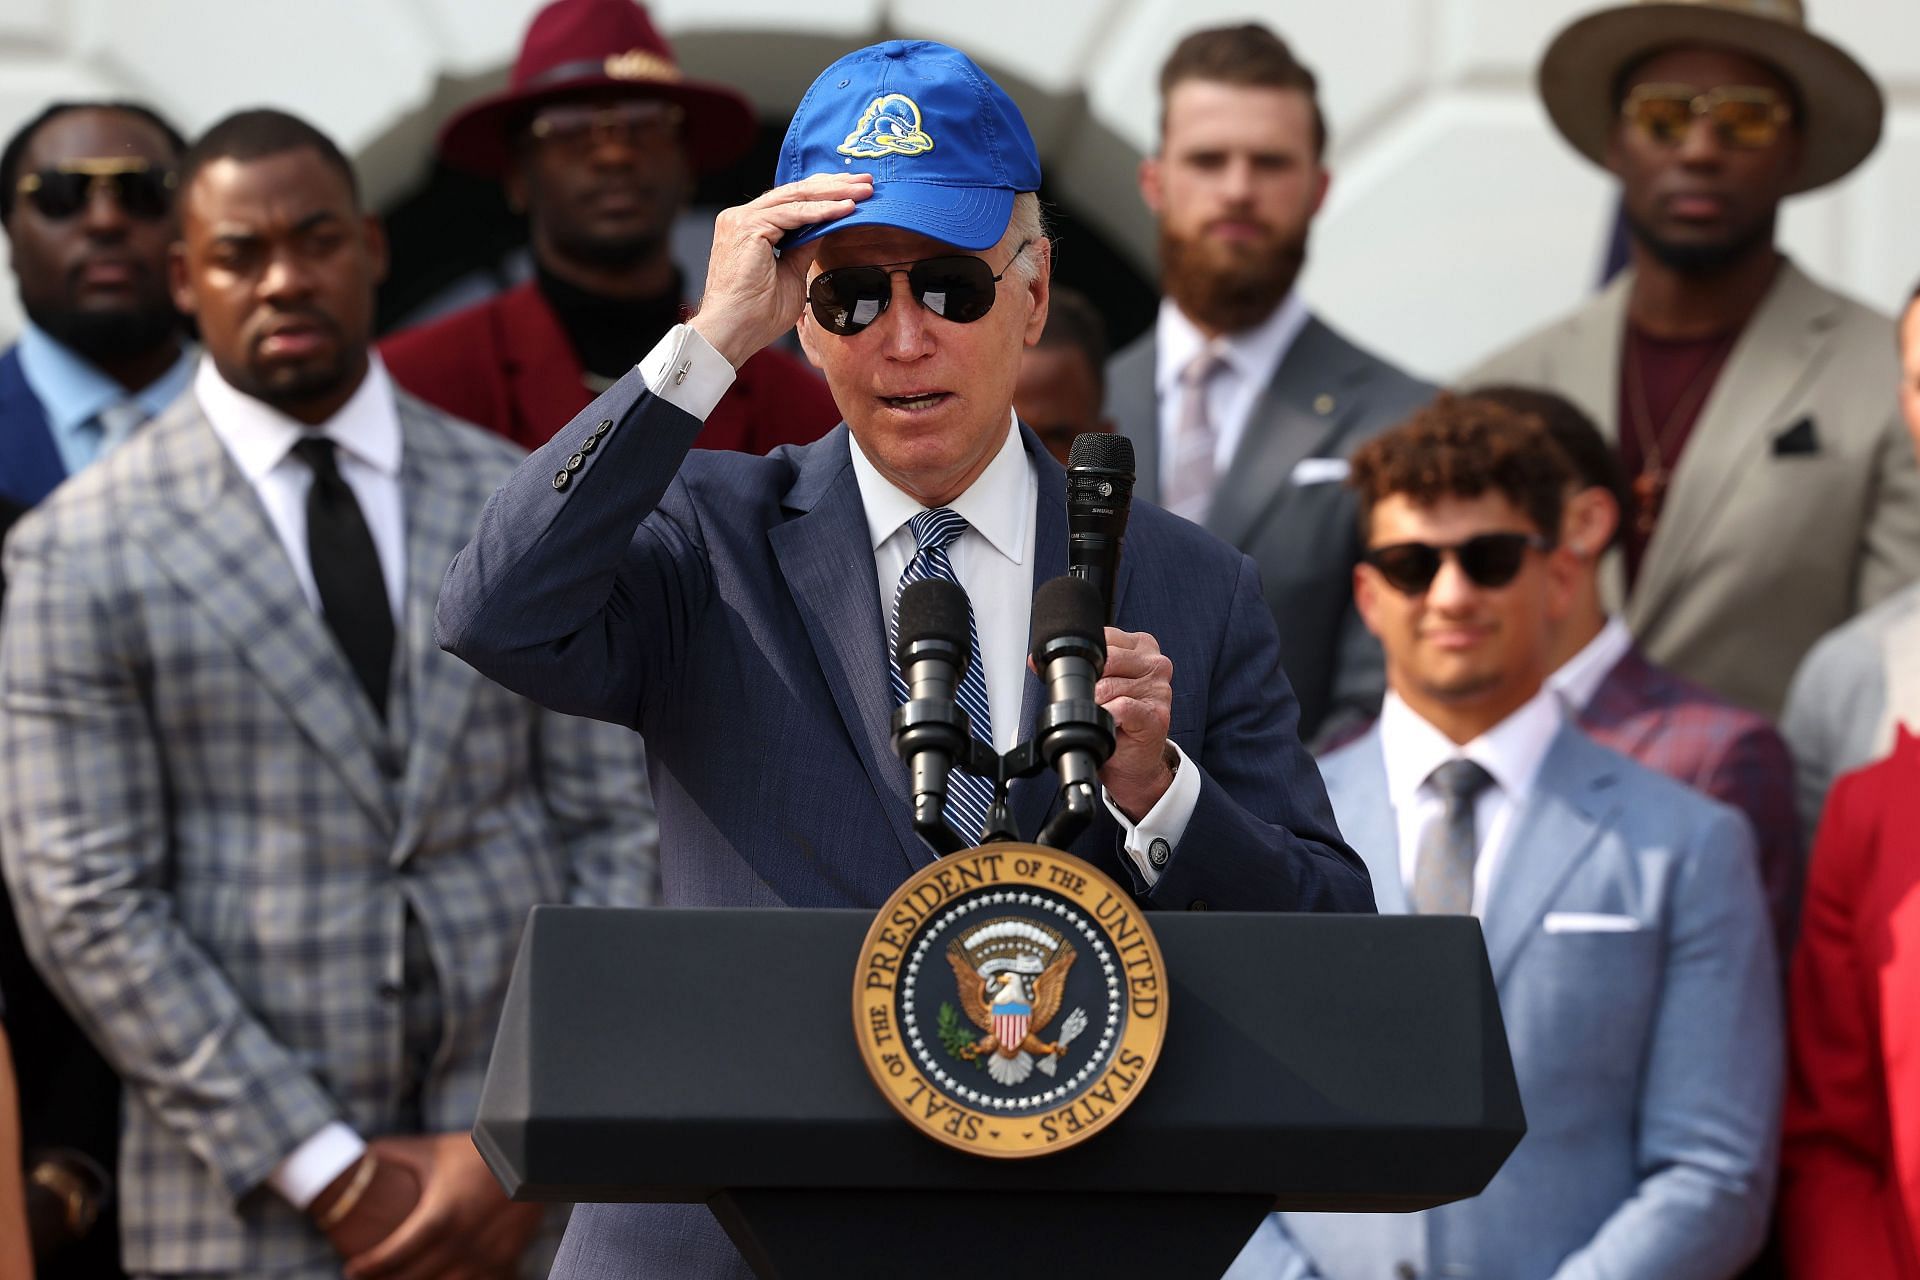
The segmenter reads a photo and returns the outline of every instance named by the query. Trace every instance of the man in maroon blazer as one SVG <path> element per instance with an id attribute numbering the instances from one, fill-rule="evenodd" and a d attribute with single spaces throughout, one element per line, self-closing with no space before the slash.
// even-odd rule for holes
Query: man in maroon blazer
<path id="1" fill-rule="evenodd" d="M 1582 576 L 1571 613 L 1556 629 L 1551 684 L 1559 689 L 1582 729 L 1597 742 L 1741 810 L 1752 824 L 1782 964 L 1791 953 L 1801 884 L 1802 842 L 1794 802 L 1792 759 L 1772 723 L 1653 663 L 1639 648 L 1622 619 L 1608 615 L 1602 603 L 1599 583 L 1606 552 L 1617 546 L 1632 501 L 1615 454 L 1583 412 L 1560 396 L 1530 388 L 1479 388 L 1473 394 L 1538 417 L 1571 462 L 1580 487 L 1566 503 L 1562 540 L 1575 554 Z"/>
<path id="2" fill-rule="evenodd" d="M 511 202 L 527 214 L 535 277 L 496 297 L 385 340 L 380 350 L 390 373 L 409 391 L 455 416 L 486 426 L 529 448 L 538 447 L 632 365 L 686 313 L 684 283 L 668 252 L 669 229 L 690 198 L 695 172 L 723 168 L 741 156 L 756 134 L 753 110 L 744 98 L 724 86 L 682 78 L 672 50 L 634 0 L 557 0 L 535 15 L 505 91 L 471 105 L 447 123 L 438 146 L 446 163 L 505 182 Z M 825 382 L 783 351 L 764 350 L 749 359 L 695 441 L 699 446 L 760 452 L 817 438 L 841 420 Z"/>

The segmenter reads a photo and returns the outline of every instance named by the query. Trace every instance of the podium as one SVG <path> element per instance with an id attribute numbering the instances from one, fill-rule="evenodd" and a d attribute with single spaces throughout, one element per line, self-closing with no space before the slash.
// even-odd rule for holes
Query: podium
<path id="1" fill-rule="evenodd" d="M 509 1194 L 519 1200 L 706 1203 L 761 1277 L 866 1275 L 961 1276 L 1018 1259 L 1050 1276 L 1219 1277 L 1270 1208 L 1407 1212 L 1474 1195 L 1487 1184 L 1526 1129 L 1478 921 L 1468 917 L 1159 913 L 1152 918 L 1170 980 L 1166 1042 L 1158 1065 L 1128 1110 L 1106 1130 L 1062 1153 L 1008 1161 L 952 1151 L 917 1132 L 883 1100 L 861 1061 L 852 1030 L 852 980 L 871 912 L 831 910 L 607 909 L 540 906 L 532 913 L 513 974 L 476 1124 L 475 1142 Z"/>

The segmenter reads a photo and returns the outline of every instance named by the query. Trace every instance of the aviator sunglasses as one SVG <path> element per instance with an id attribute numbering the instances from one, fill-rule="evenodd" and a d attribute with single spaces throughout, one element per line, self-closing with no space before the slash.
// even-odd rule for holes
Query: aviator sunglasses
<path id="1" fill-rule="evenodd" d="M 841 267 L 819 273 L 808 286 L 808 299 L 814 319 L 828 332 L 844 337 L 856 335 L 875 321 L 891 304 L 893 275 L 904 270 L 913 299 L 935 315 L 958 324 L 973 323 L 987 314 L 994 304 L 997 284 L 1032 242 L 1023 240 L 1000 273 L 994 274 L 986 260 L 969 255 L 940 256 L 907 262 Z"/>
<path id="2" fill-rule="evenodd" d="M 1697 117 L 1708 118 L 1721 145 L 1736 149 L 1755 150 L 1772 145 L 1793 113 L 1773 89 L 1749 86 L 1721 86 L 1702 92 L 1692 86 L 1677 84 L 1644 84 L 1634 87 L 1621 106 L 1621 117 L 1656 144 L 1675 147 L 1683 140 Z"/>
<path id="3" fill-rule="evenodd" d="M 1549 551 L 1552 544 L 1540 535 L 1517 532 L 1480 534 L 1455 545 L 1440 546 L 1419 542 L 1398 543 L 1369 549 L 1361 559 L 1376 569 L 1394 589 L 1408 595 L 1422 595 L 1430 586 L 1446 556 L 1452 555 L 1470 581 L 1483 588 L 1503 588 L 1515 579 L 1529 550 Z"/>
<path id="4" fill-rule="evenodd" d="M 15 186 L 18 194 L 30 201 L 41 216 L 60 222 L 83 212 L 98 187 L 109 190 L 127 215 L 144 220 L 157 220 L 168 215 L 177 178 L 173 171 L 156 169 L 146 160 L 129 158 L 80 159 L 23 175 Z"/>

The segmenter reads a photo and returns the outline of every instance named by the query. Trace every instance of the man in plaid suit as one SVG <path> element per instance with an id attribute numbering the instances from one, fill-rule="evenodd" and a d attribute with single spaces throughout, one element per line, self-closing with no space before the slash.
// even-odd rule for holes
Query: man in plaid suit
<path id="1" fill-rule="evenodd" d="M 1607 553 L 1620 545 L 1621 531 L 1633 508 L 1616 454 L 1587 415 L 1560 395 L 1532 388 L 1492 387 L 1474 393 L 1540 419 L 1572 465 L 1577 487 L 1567 498 L 1562 542 L 1574 552 L 1580 576 L 1569 618 L 1555 628 L 1552 685 L 1561 692 L 1581 729 L 1598 743 L 1742 811 L 1752 825 L 1781 964 L 1791 955 L 1803 863 L 1801 830 L 1793 801 L 1793 761 L 1782 737 L 1765 717 L 1740 707 L 1650 661 L 1620 618 L 1606 613 L 1599 584 Z"/>
<path id="2" fill-rule="evenodd" d="M 351 1259 L 359 1275 L 504 1276 L 518 1267 L 541 1212 L 506 1203 L 467 1137 L 523 920 L 537 902 L 644 903 L 653 877 L 653 819 L 634 734 L 544 712 L 437 650 L 432 625 L 442 574 L 517 451 L 394 390 L 367 345 L 384 246 L 337 148 L 309 126 L 277 112 L 246 112 L 215 125 L 182 167 L 183 240 L 173 266 L 175 300 L 198 320 L 208 353 L 190 392 L 107 461 L 80 476 L 16 528 L 7 550 L 7 620 L 0 641 L 0 849 L 33 957 L 128 1084 L 122 1162 L 124 1262 L 134 1275 L 327 1276 Z"/>

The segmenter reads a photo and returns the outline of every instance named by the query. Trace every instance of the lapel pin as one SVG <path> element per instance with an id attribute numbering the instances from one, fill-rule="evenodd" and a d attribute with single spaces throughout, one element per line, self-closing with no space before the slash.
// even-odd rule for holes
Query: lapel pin
<path id="1" fill-rule="evenodd" d="M 1321 393 L 1314 399 L 1313 406 L 1316 412 L 1322 416 L 1330 414 L 1335 407 L 1336 402 L 1334 397 L 1327 393 Z"/>

